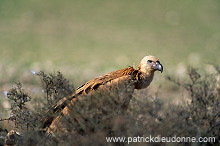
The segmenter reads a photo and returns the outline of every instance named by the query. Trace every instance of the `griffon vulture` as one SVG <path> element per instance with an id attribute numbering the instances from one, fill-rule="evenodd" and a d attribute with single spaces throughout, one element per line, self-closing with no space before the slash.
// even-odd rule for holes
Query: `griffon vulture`
<path id="1" fill-rule="evenodd" d="M 95 95 L 101 93 L 110 95 L 115 94 L 112 98 L 112 99 L 117 106 L 123 110 L 126 110 L 128 106 L 133 93 L 134 89 L 143 89 L 149 86 L 154 76 L 154 71 L 160 71 L 162 74 L 163 67 L 159 60 L 153 56 L 145 56 L 141 61 L 137 69 L 130 67 L 115 71 L 111 72 L 107 74 L 93 79 L 84 84 L 76 89 L 76 92 L 72 96 L 61 99 L 53 108 L 53 112 L 62 112 L 58 116 L 50 118 L 44 123 L 43 128 L 48 127 L 47 132 L 54 135 L 58 134 L 56 133 L 63 134 L 73 130 L 70 129 L 75 127 L 65 126 L 64 121 L 68 121 L 68 122 L 73 124 L 77 127 L 84 126 L 80 123 L 82 119 L 73 107 L 82 99 L 90 98 L 89 94 L 90 95 Z M 105 100 L 100 102 L 104 102 L 102 106 L 107 106 L 106 102 L 109 102 Z M 86 107 L 81 106 L 85 109 Z M 109 106 L 113 109 L 114 107 Z"/>

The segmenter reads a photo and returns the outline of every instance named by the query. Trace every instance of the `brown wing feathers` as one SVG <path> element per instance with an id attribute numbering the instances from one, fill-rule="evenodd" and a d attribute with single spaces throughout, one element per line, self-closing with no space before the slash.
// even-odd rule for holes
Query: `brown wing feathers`
<path id="1" fill-rule="evenodd" d="M 109 82 L 115 79 L 125 76 L 132 76 L 133 79 L 137 79 L 138 71 L 132 67 L 127 67 L 129 68 L 126 68 L 112 72 L 109 73 L 103 76 L 98 77 L 89 81 L 81 86 L 77 88 L 75 93 L 68 97 L 65 97 L 63 98 L 58 102 L 56 104 L 52 109 L 47 112 L 49 113 L 56 113 L 62 111 L 70 102 L 72 100 L 82 94 L 87 94 L 92 91 L 97 90 L 100 85 L 104 85 Z M 51 124 L 53 120 L 55 117 L 53 116 L 46 119 L 42 127 L 44 128 Z"/>
<path id="2" fill-rule="evenodd" d="M 76 89 L 76 92 L 71 96 L 69 98 L 65 97 L 58 102 L 54 107 L 54 111 L 57 111 L 57 109 L 63 109 L 68 103 L 70 101 L 74 98 L 75 98 L 81 94 L 86 93 L 84 94 L 88 94 L 90 91 L 95 90 L 101 85 L 105 85 L 108 82 L 117 78 L 128 75 L 132 75 L 133 78 L 137 78 L 136 77 L 138 73 L 138 70 L 137 70 L 132 67 L 128 67 L 130 68 L 127 68 L 115 71 L 107 74 L 103 76 L 98 77 L 89 81 Z"/>
<path id="3" fill-rule="evenodd" d="M 115 71 L 107 74 L 103 76 L 101 76 L 92 80 L 91 80 L 88 82 L 84 84 L 78 88 L 77 87 L 76 94 L 81 94 L 83 92 L 87 94 L 92 90 L 98 89 L 99 85 L 103 85 L 110 81 L 115 79 L 118 78 L 123 77 L 121 76 L 131 75 L 135 76 L 135 73 L 138 71 L 132 67 L 128 67 L 130 68 L 127 68 Z"/>

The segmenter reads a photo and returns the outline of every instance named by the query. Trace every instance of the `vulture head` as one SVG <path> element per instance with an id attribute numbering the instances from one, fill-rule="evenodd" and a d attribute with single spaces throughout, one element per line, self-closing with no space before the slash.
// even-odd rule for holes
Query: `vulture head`
<path id="1" fill-rule="evenodd" d="M 153 56 L 145 56 L 141 61 L 139 67 L 140 71 L 144 73 L 152 73 L 156 71 L 160 71 L 162 74 L 163 70 L 163 67 L 159 60 L 155 57 Z"/>

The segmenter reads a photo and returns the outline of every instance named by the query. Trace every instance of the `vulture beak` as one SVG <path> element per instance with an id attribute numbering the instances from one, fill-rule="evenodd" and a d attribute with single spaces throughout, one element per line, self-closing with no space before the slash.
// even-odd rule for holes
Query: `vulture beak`
<path id="1" fill-rule="evenodd" d="M 156 62 L 156 69 L 162 73 L 163 72 L 163 68 L 162 64 L 161 64 L 158 62 Z"/>

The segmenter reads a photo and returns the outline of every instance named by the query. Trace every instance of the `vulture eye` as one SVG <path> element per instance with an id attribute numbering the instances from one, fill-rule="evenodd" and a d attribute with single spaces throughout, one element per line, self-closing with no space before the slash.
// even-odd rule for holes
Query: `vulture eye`
<path id="1" fill-rule="evenodd" d="M 151 60 L 146 61 L 149 63 L 150 63 L 154 62 Z"/>

